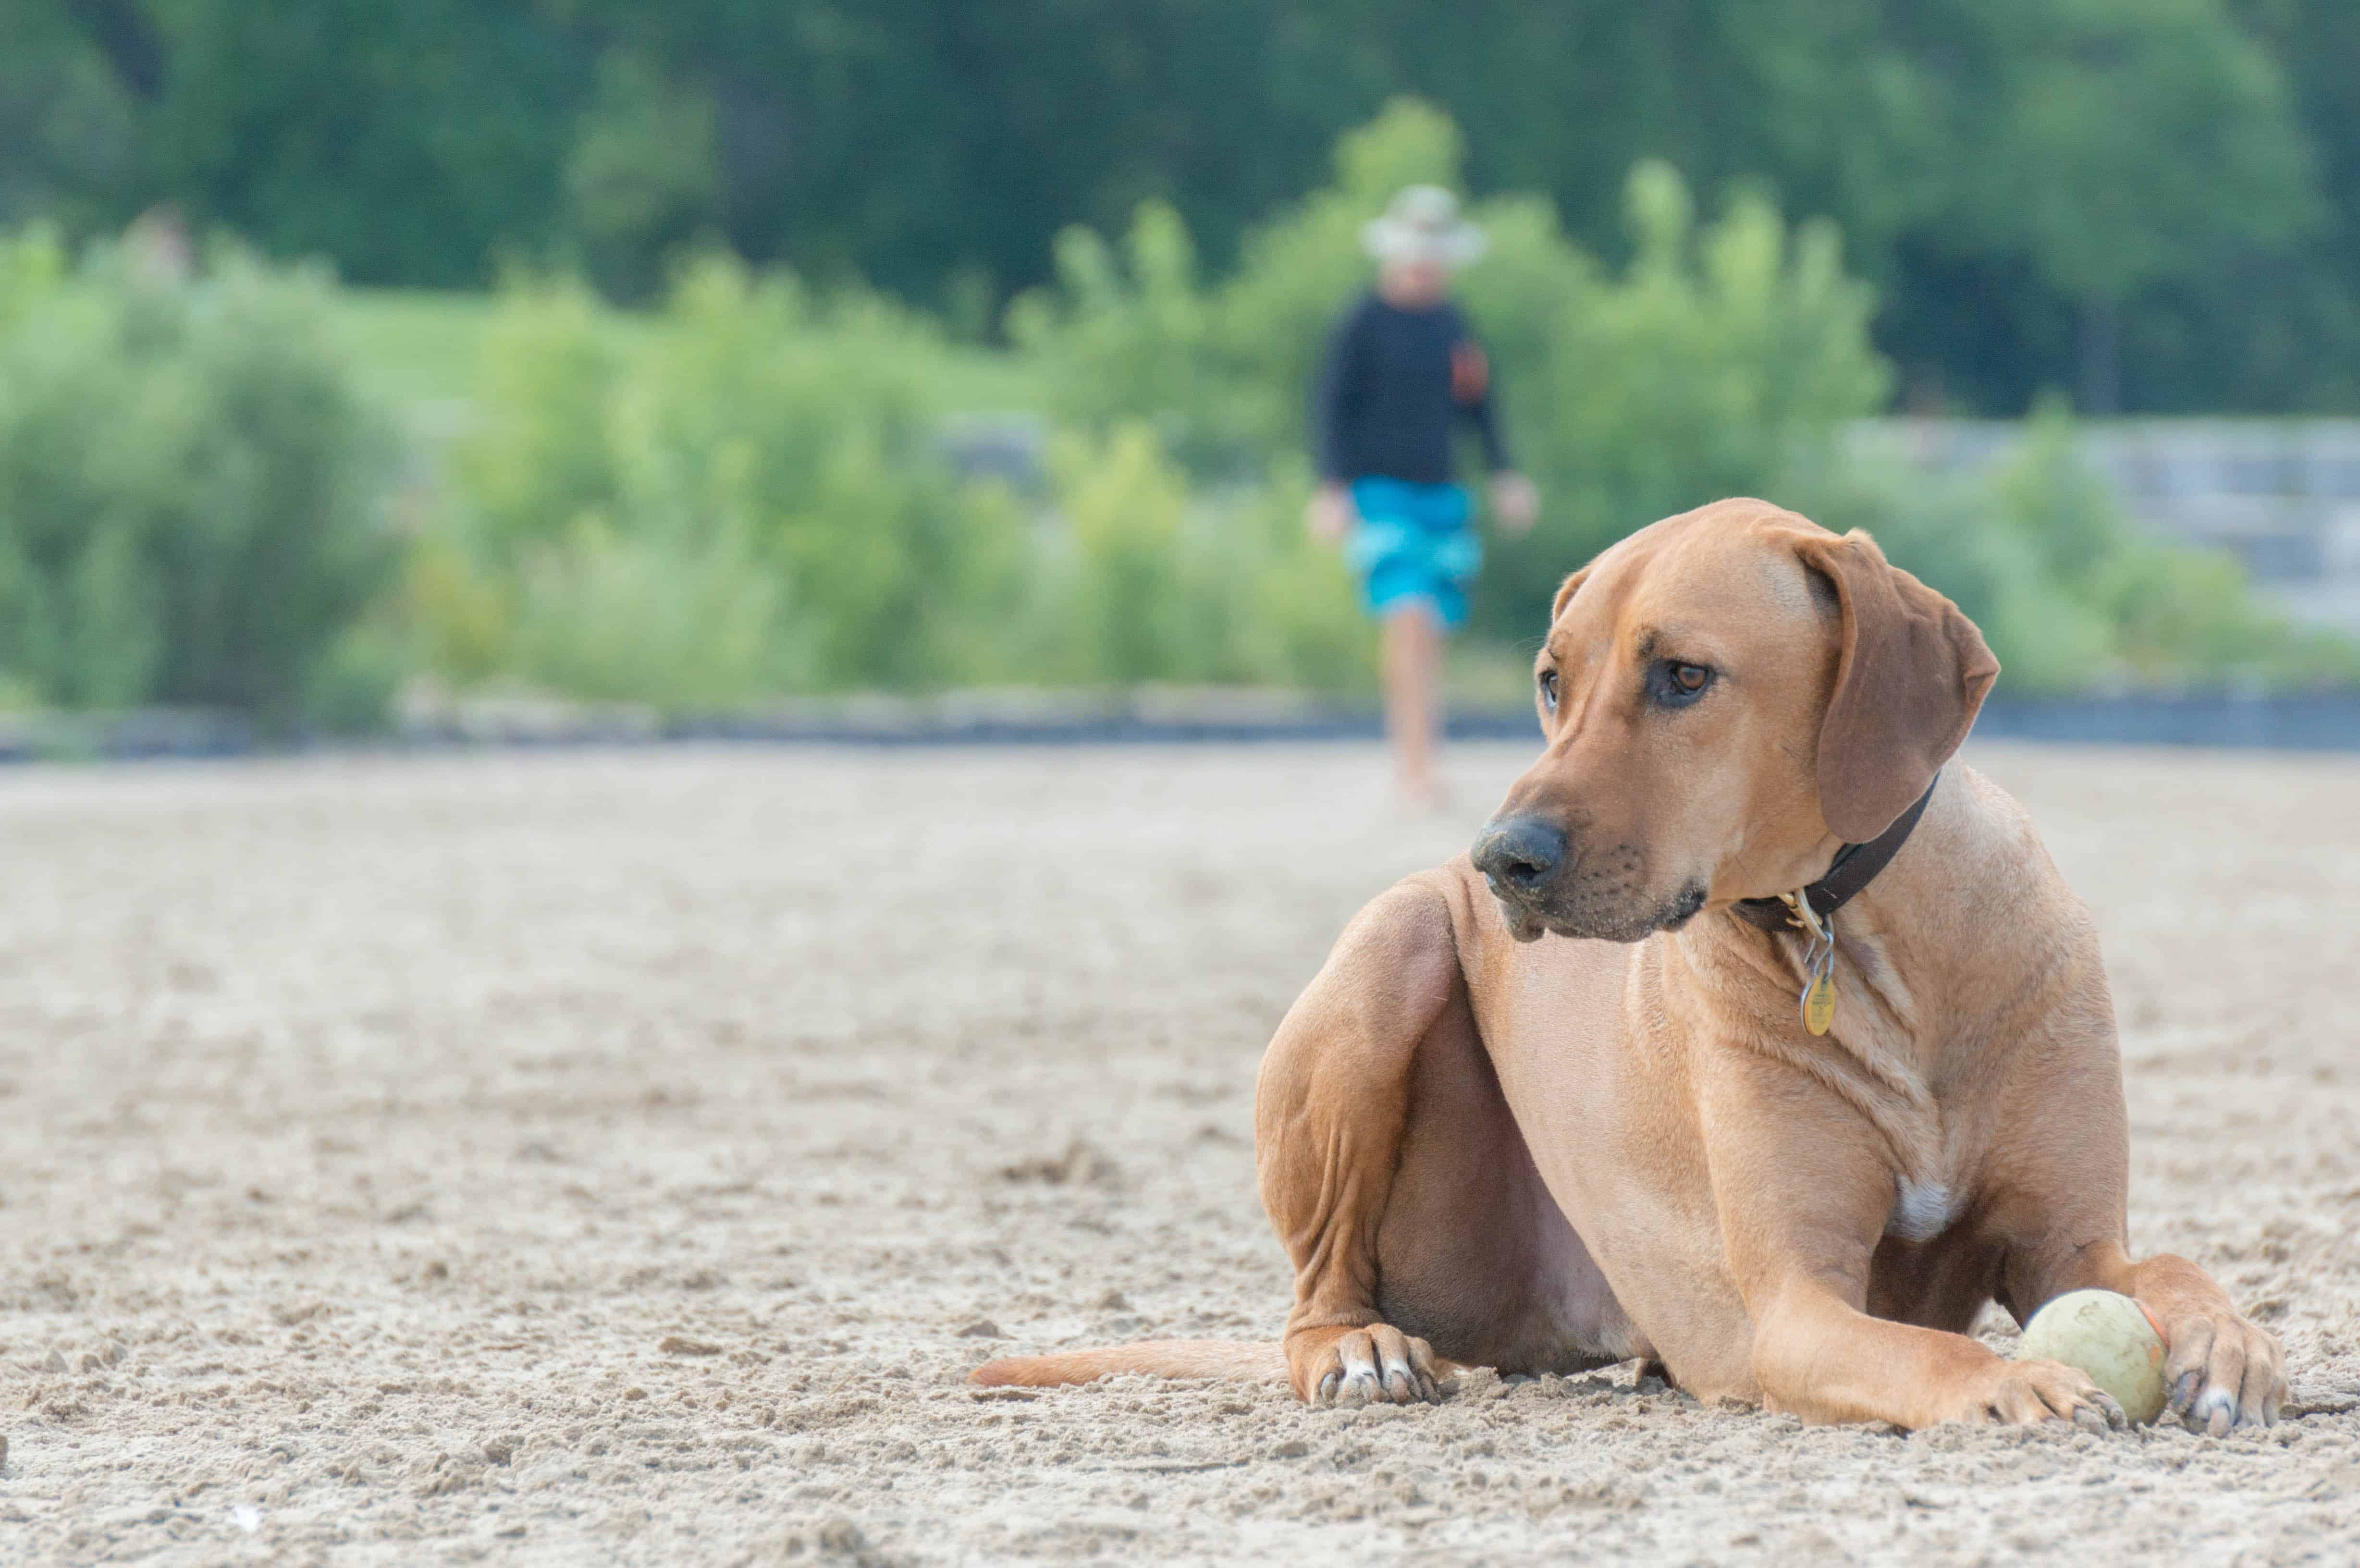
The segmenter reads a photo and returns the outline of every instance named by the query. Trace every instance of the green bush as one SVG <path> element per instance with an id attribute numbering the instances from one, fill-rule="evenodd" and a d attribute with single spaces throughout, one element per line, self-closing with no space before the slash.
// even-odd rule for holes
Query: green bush
<path id="1" fill-rule="evenodd" d="M 609 415 L 624 371 L 624 356 L 608 312 L 591 290 L 578 280 L 547 280 L 519 276 L 509 278 L 483 341 L 473 388 L 473 429 L 453 453 L 453 481 L 467 512 L 467 540 L 500 567 L 512 567 L 521 554 L 562 539 L 578 517 L 611 506 L 620 479 Z"/>
<path id="2" fill-rule="evenodd" d="M 714 710 L 746 704 L 803 681 L 805 668 L 781 633 L 781 584 L 736 530 L 710 530 L 703 539 L 624 538 L 586 517 L 562 548 L 537 551 L 525 564 L 517 599 L 513 672 L 536 685 L 593 701 L 645 701 L 676 708 Z"/>
<path id="3" fill-rule="evenodd" d="M 0 245 L 0 703 L 112 707 L 165 702 L 234 707 L 269 724 L 366 728 L 414 670 L 460 690 L 495 682 L 675 711 L 733 708 L 791 691 L 1026 684 L 1247 683 L 1365 691 L 1373 638 L 1336 553 L 1306 539 L 1305 393 L 1331 321 L 1367 278 L 1360 228 L 1405 182 L 1459 183 L 1463 147 L 1448 117 L 1405 99 L 1338 143 L 1332 180 L 1246 235 L 1237 268 L 1208 282 L 1176 212 L 1147 202 L 1119 243 L 1077 227 L 1057 240 L 1057 282 L 1011 307 L 1008 355 L 953 345 L 939 325 L 855 289 L 826 294 L 713 255 L 691 260 L 653 310 L 623 313 L 566 278 L 510 278 L 485 332 L 466 427 L 388 528 L 388 448 L 330 334 L 331 285 L 225 251 L 198 283 L 156 283 L 107 254 L 78 265 L 39 234 Z M 1983 477 L 1932 479 L 1843 440 L 1846 425 L 1883 405 L 1890 376 L 1866 334 L 1871 302 L 1825 224 L 1789 225 L 1764 197 L 1740 189 L 1707 220 L 1669 168 L 1642 163 L 1629 178 L 1630 259 L 1610 268 L 1568 242 L 1546 200 L 1508 194 L 1473 204 L 1491 245 L 1461 292 L 1495 359 L 1509 442 L 1544 493 L 1543 522 L 1527 539 L 1493 541 L 1475 600 L 1476 628 L 1501 647 L 1532 638 L 1564 571 L 1652 519 L 1732 493 L 1777 498 L 1838 529 L 1859 526 L 1978 619 L 2008 669 L 2009 689 L 2360 679 L 2349 644 L 2293 631 L 2263 606 L 2231 561 L 2141 539 L 2074 459 L 2064 417 L 2045 413 L 2014 462 Z M 698 101 L 651 98 L 618 73 L 584 130 L 576 201 L 608 213 L 599 267 L 645 269 L 679 235 L 670 195 L 697 176 L 649 152 L 667 125 L 708 129 Z M 945 458 L 944 414 L 1011 403 L 1045 417 L 1045 477 L 1036 491 L 959 481 Z"/>
<path id="4" fill-rule="evenodd" d="M 0 670 L 6 682 L 51 705 L 96 707 L 171 702 L 237 710 L 273 728 L 299 723 L 322 703 L 342 723 L 390 691 L 358 688 L 371 662 L 348 647 L 396 560 L 382 512 L 391 470 L 386 430 L 354 392 L 347 365 L 333 340 L 328 284 L 313 273 L 276 271 L 235 251 L 221 251 L 202 280 L 151 282 L 110 253 L 70 269 L 52 239 L 18 239 L 0 260 Z"/>
<path id="5" fill-rule="evenodd" d="M 458 683 L 509 674 L 579 693 L 698 708 L 794 689 L 951 684 L 1001 675 L 987 657 L 1020 587 L 1021 517 L 1004 497 L 956 485 L 943 463 L 927 381 L 945 350 L 931 326 L 865 295 L 818 302 L 788 276 L 755 277 L 731 260 L 708 256 L 683 272 L 662 310 L 628 342 L 579 285 L 513 284 L 479 376 L 475 424 L 452 465 L 456 508 L 414 559 L 409 600 L 434 669 Z M 696 651 L 697 627 L 707 627 L 712 648 Z"/>
<path id="6" fill-rule="evenodd" d="M 1875 411 L 1886 397 L 1888 371 L 1869 343 L 1870 291 L 1842 273 L 1837 235 L 1822 223 L 1791 232 L 1765 199 L 1741 193 L 1717 222 L 1699 226 L 1687 189 L 1669 167 L 1647 162 L 1633 171 L 1627 194 L 1634 255 L 1619 278 L 1577 271 L 1538 331 L 1542 365 L 1505 387 L 1513 432 L 1546 496 L 1542 525 L 1492 552 L 1481 625 L 1498 636 L 1526 631 L 1542 617 L 1563 563 L 1584 559 L 1642 524 L 1725 495 L 1791 495 L 1797 474 L 1826 465 L 1842 423 Z"/>
<path id="7" fill-rule="evenodd" d="M 478 377 L 475 423 L 449 465 L 454 504 L 411 551 L 404 598 L 428 667 L 453 686 L 509 681 L 578 697 L 694 710 L 742 704 L 778 691 L 1054 682 L 1234 681 L 1354 689 L 1367 682 L 1369 637 L 1338 561 L 1306 540 L 1298 518 L 1309 482 L 1298 458 L 1278 461 L 1254 484 L 1205 485 L 1174 458 L 1176 433 L 1135 421 L 1066 431 L 1050 442 L 1047 494 L 1028 501 L 998 485 L 956 483 L 944 463 L 934 387 L 947 350 L 932 328 L 863 295 L 819 300 L 794 281 L 708 257 L 681 274 L 665 306 L 629 334 L 578 284 L 512 282 Z"/>
<path id="8" fill-rule="evenodd" d="M 1299 463 L 1275 485 L 1191 490 L 1185 474 L 1146 426 L 1131 423 L 1098 438 L 1068 433 L 1053 451 L 1054 528 L 1041 552 L 1030 623 L 1047 645 L 1012 648 L 1032 673 L 1071 683 L 1242 683 L 1357 691 L 1369 684 L 1372 639 L 1336 553 L 1311 546 L 1298 522 L 1309 481 Z"/>
<path id="9" fill-rule="evenodd" d="M 2360 680 L 2360 649 L 2327 633 L 2300 630 L 2257 598 L 2241 564 L 2225 551 L 2199 550 L 2136 534 L 2103 480 L 2079 463 L 2072 452 L 2072 422 L 2060 403 L 2051 401 L 2035 415 L 2024 450 L 1988 483 L 1991 518 L 2038 554 L 2042 577 L 2104 626 L 2105 662 L 2096 670 L 2066 670 L 2044 683 L 2060 688 L 2088 686 L 2093 674 L 2103 683 L 2153 687 L 2233 680 L 2268 686 L 2313 686 Z"/>
<path id="10" fill-rule="evenodd" d="M 1271 443 L 1267 391 L 1221 353 L 1213 337 L 1213 303 L 1199 288 L 1193 244 L 1178 213 L 1161 202 L 1142 203 L 1120 254 L 1094 231 L 1076 225 L 1059 234 L 1054 251 L 1058 287 L 1021 296 L 1010 308 L 1006 327 L 1020 354 L 1039 365 L 1050 411 L 1064 423 L 1098 434 L 1123 422 L 1147 422 L 1163 443 L 1187 456 L 1198 470 L 1253 461 Z"/>
<path id="11" fill-rule="evenodd" d="M 2360 681 L 2360 649 L 2333 634 L 2298 628 L 2263 602 L 2233 556 L 2146 538 L 2134 528 L 2111 489 L 2074 456 L 2072 420 L 2053 402 L 2036 413 L 2021 449 L 1988 474 L 1929 475 L 1874 453 L 1857 452 L 1797 477 L 1791 503 L 1831 528 L 1866 528 L 1893 560 L 1951 596 L 1980 626 L 2004 666 L 2006 691 L 2030 692 L 2243 684 L 2300 688 Z"/>
<path id="12" fill-rule="evenodd" d="M 2102 614 L 2049 574 L 2039 545 L 2002 511 L 1992 481 L 1931 477 L 1879 456 L 1852 455 L 1797 469 L 1780 500 L 1839 533 L 1859 527 L 1874 535 L 1888 558 L 1955 600 L 1982 630 L 2003 667 L 2005 690 L 2013 692 L 2084 688 L 2104 681 L 2114 639 Z"/>

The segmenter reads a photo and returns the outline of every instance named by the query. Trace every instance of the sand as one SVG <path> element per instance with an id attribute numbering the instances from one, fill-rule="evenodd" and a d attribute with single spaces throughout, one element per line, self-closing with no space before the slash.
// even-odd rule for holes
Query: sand
<path id="1" fill-rule="evenodd" d="M 1826 1430 L 1698 1405 L 1628 1373 L 1509 1383 L 1479 1373 L 1444 1407 L 1312 1412 L 1276 1387 L 1120 1383 L 981 1399 L 961 1378 L 989 1355 L 1151 1336 L 1274 1336 L 1289 1280 L 1251 1187 L 1251 1080 L 1267 1034 L 1351 910 L 1395 876 L 1455 852 L 1530 748 L 1463 748 L 1453 759 L 1460 811 L 1412 822 L 1391 809 L 1372 749 L 1331 746 L 989 751 L 654 750 L 14 770 L 0 787 L 0 1559 L 15 1562 L 889 1563 L 1087 1558 L 1313 1563 L 1601 1561 L 2349 1561 L 2360 1555 L 2360 760 L 1982 746 L 1974 758 L 2030 803 L 2060 863 L 2099 911 L 2124 1025 L 2134 1134 L 2133 1242 L 2195 1257 L 2288 1341 L 2296 1405 L 2275 1431 L 2230 1436 Z"/>

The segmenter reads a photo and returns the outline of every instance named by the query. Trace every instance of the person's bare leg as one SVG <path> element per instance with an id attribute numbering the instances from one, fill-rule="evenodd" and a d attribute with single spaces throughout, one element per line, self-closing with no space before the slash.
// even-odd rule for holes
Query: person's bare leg
<path id="1" fill-rule="evenodd" d="M 1420 599 L 1394 604 L 1382 622 L 1382 673 L 1387 733 L 1393 749 L 1401 788 L 1412 804 L 1429 809 L 1442 804 L 1443 792 L 1436 757 L 1442 629 L 1432 606 Z"/>

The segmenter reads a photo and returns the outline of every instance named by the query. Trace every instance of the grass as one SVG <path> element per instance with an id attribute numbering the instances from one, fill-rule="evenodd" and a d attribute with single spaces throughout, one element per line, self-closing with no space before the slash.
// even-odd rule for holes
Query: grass
<path id="1" fill-rule="evenodd" d="M 349 288 L 340 292 L 341 327 L 365 391 L 399 413 L 406 428 L 427 437 L 445 435 L 464 423 L 484 336 L 499 306 L 493 293 Z M 1011 354 L 981 346 L 961 345 L 949 350 L 934 385 L 938 410 L 944 413 L 1022 411 L 1044 406 L 1032 371 Z M 636 321 L 617 330 L 633 333 Z"/>
<path id="2" fill-rule="evenodd" d="M 342 330 L 366 390 L 400 409 L 465 400 L 469 393 L 480 342 L 497 305 L 491 295 L 420 290 L 349 289 L 339 293 Z"/>

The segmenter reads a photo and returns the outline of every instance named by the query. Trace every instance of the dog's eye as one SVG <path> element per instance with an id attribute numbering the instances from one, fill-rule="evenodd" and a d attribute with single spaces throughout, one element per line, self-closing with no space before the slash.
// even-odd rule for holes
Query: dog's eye
<path id="1" fill-rule="evenodd" d="M 1553 670 L 1543 670 L 1537 676 L 1538 686 L 1545 706 L 1552 713 L 1556 712 L 1558 702 L 1558 674 Z"/>
<path id="2" fill-rule="evenodd" d="M 1660 705 L 1673 707 L 1688 705 L 1695 701 L 1711 683 L 1715 673 L 1710 667 L 1666 659 L 1657 662 L 1650 670 L 1649 683 L 1652 697 Z"/>

